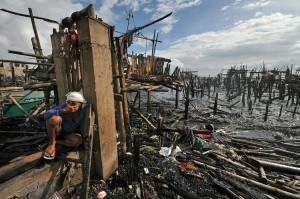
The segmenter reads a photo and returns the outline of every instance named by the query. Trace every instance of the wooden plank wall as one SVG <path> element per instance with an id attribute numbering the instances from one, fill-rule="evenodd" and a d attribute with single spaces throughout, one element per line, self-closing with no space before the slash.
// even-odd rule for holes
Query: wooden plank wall
<path id="1" fill-rule="evenodd" d="M 104 178 L 102 179 L 107 179 L 115 171 L 118 166 L 116 133 L 115 114 L 113 86 L 112 63 L 109 28 L 108 25 L 94 18 L 85 18 L 77 22 L 79 46 L 81 55 L 81 62 L 82 76 L 84 96 L 86 97 L 87 101 L 91 103 L 92 108 L 96 115 L 97 129 L 94 136 L 94 145 L 93 147 L 96 152 L 95 157 L 96 172 Z"/>
<path id="2" fill-rule="evenodd" d="M 55 70 L 57 85 L 59 103 L 61 103 L 65 100 L 65 96 L 69 91 L 68 83 L 67 79 L 66 62 L 66 53 L 64 48 L 66 45 L 67 39 L 68 41 L 68 36 L 66 33 L 53 31 L 55 32 L 51 35 L 52 49 L 52 53 L 54 60 L 55 66 Z"/>
<path id="3" fill-rule="evenodd" d="M 50 164 L 42 164 L 38 167 L 33 168 L 0 184 L 0 198 L 6 199 L 7 198 L 47 198 L 55 192 L 67 187 L 68 186 L 76 185 L 82 181 L 82 169 L 80 164 L 70 163 L 69 165 L 62 161 L 57 161 Z M 79 159 L 79 152 L 72 152 L 67 157 L 67 158 Z"/>

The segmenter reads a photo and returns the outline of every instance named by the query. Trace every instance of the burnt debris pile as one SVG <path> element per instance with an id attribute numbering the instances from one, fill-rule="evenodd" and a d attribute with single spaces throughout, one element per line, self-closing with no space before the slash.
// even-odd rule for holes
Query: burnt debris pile
<path id="1" fill-rule="evenodd" d="M 92 180 L 91 185 L 90 196 L 96 197 L 98 193 L 105 193 L 110 198 L 224 198 L 300 198 L 300 188 L 298 183 L 300 171 L 298 147 L 300 142 L 297 110 L 297 93 L 292 94 L 288 89 L 284 93 L 280 93 L 278 85 L 285 83 L 285 87 L 293 86 L 287 79 L 278 79 L 279 74 L 274 76 L 274 80 L 266 79 L 265 74 L 270 72 L 261 70 L 247 72 L 242 66 L 240 71 L 235 68 L 230 70 L 225 74 L 221 74 L 216 77 L 200 77 L 191 71 L 182 71 L 178 73 L 178 80 L 183 82 L 180 87 L 182 91 L 177 102 L 176 92 L 150 94 L 145 90 L 129 94 L 130 120 L 132 136 L 131 151 L 119 156 L 119 168 L 105 183 Z M 155 81 L 149 77 L 145 84 L 145 77 L 139 84 L 137 79 L 127 81 L 129 88 L 136 84 L 143 87 Z M 70 195 L 75 197 L 80 189 L 76 189 Z M 288 72 L 291 68 L 287 68 L 282 73 Z M 270 82 L 275 82 L 270 90 Z M 256 80 L 257 84 L 249 83 Z M 278 99 L 281 94 L 284 98 Z M 298 75 L 293 76 L 296 80 Z M 257 77 L 253 77 L 254 72 Z"/>
<path id="2" fill-rule="evenodd" d="M 179 67 L 171 67 L 171 59 L 155 56 L 155 47 L 158 42 L 156 32 L 153 39 L 143 38 L 152 41 L 153 47 L 151 55 L 128 53 L 128 49 L 137 32 L 171 15 L 172 13 L 142 26 L 134 28 L 119 36 L 115 36 L 115 29 L 96 17 L 93 5 L 87 7 L 62 20 L 58 30 L 54 29 L 51 36 L 52 48 L 52 56 L 43 56 L 36 30 L 33 42 L 34 54 L 11 51 L 12 53 L 35 57 L 37 62 L 21 62 L 25 64 L 36 64 L 36 69 L 26 69 L 25 81 L 22 88 L 27 94 L 38 91 L 43 93 L 43 98 L 26 101 L 10 93 L 1 95 L 0 146 L 0 194 L 4 198 L 161 198 L 300 198 L 300 167 L 298 150 L 300 145 L 299 117 L 300 75 L 290 66 L 268 69 L 264 65 L 250 70 L 244 65 L 232 67 L 214 77 L 201 77 L 201 71 L 183 70 Z M 88 102 L 82 146 L 68 151 L 56 149 L 55 160 L 48 162 L 43 159 L 42 155 L 47 144 L 46 123 L 43 116 L 48 109 L 65 101 L 65 95 L 73 91 L 81 92 Z M 34 17 L 30 8 L 30 17 L 35 31 Z M 17 112 L 8 110 L 18 110 L 21 114 L 13 115 Z"/>

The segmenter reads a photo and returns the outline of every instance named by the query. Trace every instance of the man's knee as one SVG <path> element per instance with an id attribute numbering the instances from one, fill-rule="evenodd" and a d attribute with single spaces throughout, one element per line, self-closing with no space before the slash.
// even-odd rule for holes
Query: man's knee
<path id="1" fill-rule="evenodd" d="M 81 136 L 82 135 L 76 134 L 73 138 L 73 142 L 75 146 L 77 146 L 81 145 L 83 140 Z"/>
<path id="2" fill-rule="evenodd" d="M 46 122 L 47 126 L 53 126 L 60 125 L 62 123 L 62 119 L 61 116 L 57 116 L 55 115 L 50 118 L 48 119 L 47 120 Z"/>

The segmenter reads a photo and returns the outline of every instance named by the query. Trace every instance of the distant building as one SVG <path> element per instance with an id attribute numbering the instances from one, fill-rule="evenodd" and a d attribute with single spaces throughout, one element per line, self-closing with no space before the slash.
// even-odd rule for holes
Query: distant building
<path id="1" fill-rule="evenodd" d="M 26 65 L 24 64 L 13 63 L 7 62 L 4 62 L 0 63 L 0 87 L 9 86 L 22 86 L 23 83 L 25 79 L 25 75 L 23 71 L 25 69 Z"/>

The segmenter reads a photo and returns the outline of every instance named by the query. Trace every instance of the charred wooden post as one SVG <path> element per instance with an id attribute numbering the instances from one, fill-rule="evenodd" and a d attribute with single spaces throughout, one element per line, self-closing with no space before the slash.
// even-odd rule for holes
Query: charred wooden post
<path id="1" fill-rule="evenodd" d="M 33 15 L 32 10 L 31 8 L 28 8 L 31 20 L 32 25 L 34 32 L 35 38 L 37 45 L 37 49 L 35 49 L 35 52 L 38 52 L 35 54 L 42 55 L 43 55 L 41 46 L 39 38 L 36 27 Z"/>
<path id="2" fill-rule="evenodd" d="M 139 135 L 135 135 L 134 138 L 134 148 L 133 152 L 134 150 L 133 157 L 133 162 L 137 170 L 139 169 L 139 164 L 140 148 L 140 140 Z M 139 173 L 138 171 L 137 173 Z"/>
<path id="3" fill-rule="evenodd" d="M 124 121 L 126 134 L 127 134 L 126 139 L 127 145 L 127 149 L 128 151 L 132 151 L 132 149 L 131 145 L 132 145 L 130 125 L 130 121 L 128 109 L 128 104 L 127 93 L 125 85 L 125 78 L 123 60 L 123 56 L 126 50 L 126 55 L 127 53 L 127 39 L 125 35 L 122 40 L 122 47 L 121 49 L 119 38 L 117 37 L 115 37 L 116 47 L 117 53 L 118 67 L 119 71 L 119 75 L 121 75 L 120 84 L 122 90 L 123 100 L 122 102 L 123 106 Z"/>
<path id="4" fill-rule="evenodd" d="M 151 103 L 152 100 L 151 99 L 151 91 L 147 91 L 147 111 L 150 115 L 151 113 L 152 105 L 152 101 Z"/>
<path id="5" fill-rule="evenodd" d="M 283 106 L 282 104 L 279 112 L 279 117 L 280 119 L 282 112 Z"/>
<path id="6" fill-rule="evenodd" d="M 112 60 L 110 33 L 110 29 L 108 25 L 94 18 L 86 17 L 77 22 L 78 36 L 79 45 L 81 56 L 82 77 L 84 94 L 87 101 L 91 103 L 92 110 L 96 113 L 95 122 L 97 125 L 94 136 L 95 166 L 96 173 L 100 175 L 103 179 L 107 179 L 115 171 L 118 166 L 116 130 L 115 118 L 114 97 L 113 91 Z"/>
<path id="7" fill-rule="evenodd" d="M 190 82 L 189 80 L 191 87 L 190 85 L 191 93 L 191 97 L 194 98 L 195 94 L 194 81 L 193 75 L 191 72 L 190 78 Z"/>
<path id="8" fill-rule="evenodd" d="M 67 34 L 62 32 L 57 32 L 54 28 L 52 36 L 51 34 L 52 49 L 52 53 L 55 65 L 55 71 L 57 83 L 57 88 L 58 97 L 59 101 L 58 102 L 59 104 L 65 101 L 65 95 L 70 91 L 68 87 L 67 74 L 66 66 L 65 57 L 66 56 L 64 47 L 65 47 L 66 40 L 68 39 L 68 35 Z"/>
<path id="9" fill-rule="evenodd" d="M 295 115 L 297 110 L 297 106 L 295 106 L 293 113 L 293 118 Z"/>
<path id="10" fill-rule="evenodd" d="M 248 111 L 251 111 L 252 109 L 252 100 L 250 99 L 248 103 Z"/>
<path id="11" fill-rule="evenodd" d="M 207 79 L 207 86 L 206 84 L 208 91 L 208 98 L 210 98 L 211 90 L 211 88 L 210 75 Z"/>
<path id="12" fill-rule="evenodd" d="M 180 135 L 179 133 L 175 133 L 174 138 L 172 145 L 171 156 L 175 156 L 177 152 L 176 151 L 177 146 Z"/>
<path id="13" fill-rule="evenodd" d="M 212 114 L 216 115 L 217 114 L 217 110 L 218 98 L 218 93 L 216 93 L 215 101 L 214 106 L 214 113 Z"/>
<path id="14" fill-rule="evenodd" d="M 123 104 L 123 102 L 119 100 L 115 100 L 116 111 L 117 117 L 117 125 L 120 136 L 120 142 L 121 150 L 121 154 L 125 154 L 127 149 L 126 146 L 126 133 L 124 121 Z M 117 59 L 115 50 L 115 46 L 113 40 L 113 36 L 114 28 L 112 27 L 110 27 L 110 37 L 112 48 L 112 70 L 114 78 L 114 82 L 113 80 L 114 86 L 114 93 L 118 94 L 122 94 L 122 92 L 120 86 L 120 78 L 119 80 L 120 75 L 117 63 Z"/>
<path id="15" fill-rule="evenodd" d="M 253 90 L 254 94 L 254 101 L 255 103 L 258 97 L 258 83 L 256 79 L 255 81 Z"/>
<path id="16" fill-rule="evenodd" d="M 11 67 L 12 81 L 12 85 L 14 85 L 15 87 L 16 83 L 15 72 L 14 64 L 12 63 L 10 63 Z"/>
<path id="17" fill-rule="evenodd" d="M 187 120 L 188 118 L 188 114 L 190 101 L 189 96 L 189 89 L 190 88 L 186 87 L 186 91 L 185 102 L 185 112 L 184 119 Z"/>
<path id="18" fill-rule="evenodd" d="M 143 115 L 141 114 L 143 113 L 141 113 L 131 105 L 129 103 L 130 108 L 136 113 L 137 113 L 140 118 L 149 126 L 153 129 L 155 130 L 157 128 Z"/>
<path id="19" fill-rule="evenodd" d="M 31 76 L 29 74 L 29 67 L 27 64 L 24 70 L 25 76 L 25 83 L 29 83 L 31 80 Z"/>
<path id="20" fill-rule="evenodd" d="M 201 90 L 200 97 L 203 98 L 204 96 L 204 90 L 205 88 L 203 83 L 201 86 Z"/>
<path id="21" fill-rule="evenodd" d="M 179 95 L 179 85 L 176 85 L 176 89 L 175 93 L 176 91 L 175 98 L 175 109 L 178 109 Z"/>
<path id="22" fill-rule="evenodd" d="M 45 92 L 44 90 L 45 104 L 45 108 L 47 111 L 50 107 L 50 90 L 46 90 Z"/>
<path id="23" fill-rule="evenodd" d="M 243 107 L 245 107 L 245 96 L 246 90 L 245 89 L 243 90 L 242 101 Z"/>
<path id="24" fill-rule="evenodd" d="M 93 141 L 94 132 L 95 124 L 95 116 L 91 109 L 91 108 L 90 104 L 86 110 L 85 117 L 85 123 L 83 141 L 84 150 L 83 165 L 83 174 L 82 185 L 81 198 L 84 199 L 88 199 L 90 177 L 92 161 Z"/>
<path id="25" fill-rule="evenodd" d="M 267 102 L 266 107 L 264 119 L 264 121 L 267 121 L 268 117 L 269 107 L 269 102 Z"/>

